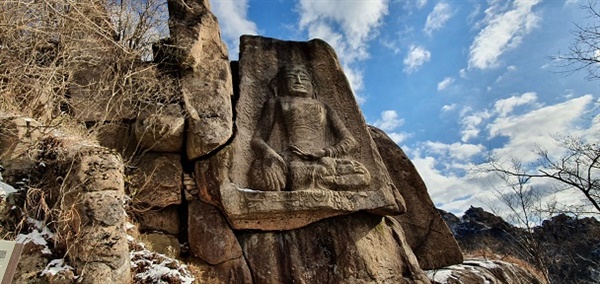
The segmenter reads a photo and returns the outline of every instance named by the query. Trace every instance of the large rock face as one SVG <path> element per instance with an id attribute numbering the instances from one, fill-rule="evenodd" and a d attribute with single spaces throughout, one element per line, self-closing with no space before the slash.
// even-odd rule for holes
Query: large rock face
<path id="1" fill-rule="evenodd" d="M 233 93 L 233 87 L 227 49 L 220 37 L 220 31 L 216 17 L 211 13 L 208 0 L 168 0 L 170 18 L 169 23 L 171 38 L 177 50 L 177 59 L 181 75 L 180 82 L 184 105 L 187 116 L 187 134 L 186 147 L 188 159 L 193 160 L 211 152 L 226 142 L 232 135 L 233 118 L 231 100 Z"/>
<path id="2" fill-rule="evenodd" d="M 449 265 L 462 263 L 463 259 L 462 253 L 456 241 L 435 207 L 427 191 L 425 184 L 412 163 L 399 146 L 381 130 L 371 126 L 370 131 L 394 184 L 406 201 L 407 213 L 393 217 L 400 222 L 406 233 L 406 239 L 419 261 L 421 268 L 426 269 L 432 269 L 444 267 Z"/>
<path id="3" fill-rule="evenodd" d="M 401 213 L 405 211 L 404 200 L 394 187 L 369 132 L 333 49 L 323 41 L 291 42 L 252 36 L 242 36 L 239 67 L 240 77 L 240 97 L 236 107 L 236 121 L 237 135 L 221 158 L 228 160 L 222 163 L 221 173 L 196 169 L 197 180 L 219 185 L 219 193 L 205 192 L 201 194 L 206 201 L 219 203 L 233 227 L 237 229 L 282 230 L 298 228 L 324 218 L 363 210 L 382 215 Z"/>

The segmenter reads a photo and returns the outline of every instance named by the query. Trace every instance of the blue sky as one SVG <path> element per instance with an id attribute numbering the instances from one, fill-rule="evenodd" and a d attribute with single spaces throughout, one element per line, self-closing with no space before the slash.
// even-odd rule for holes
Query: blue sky
<path id="1" fill-rule="evenodd" d="M 302 0 L 294 1 L 272 0 L 211 0 L 212 9 L 219 19 L 223 37 L 229 47 L 231 60 L 237 59 L 240 34 L 252 34 L 288 40 L 324 39 L 336 50 L 368 122 L 385 130 L 408 154 L 424 179 L 434 202 L 438 207 L 456 213 L 462 213 L 471 205 L 487 207 L 496 203 L 492 188 L 502 190 L 502 183 L 490 175 L 477 171 L 478 165 L 490 155 L 501 157 L 520 157 L 525 163 L 536 160 L 532 151 L 536 146 L 545 147 L 551 154 L 560 155 L 560 149 L 553 138 L 562 135 L 592 136 L 599 133 L 597 119 L 591 111 L 599 105 L 600 83 L 584 80 L 585 72 L 568 76 L 557 72 L 557 62 L 548 58 L 567 50 L 573 38 L 574 23 L 586 23 L 585 11 L 579 9 L 579 1 L 539 0 L 443 0 L 364 0 Z M 571 203 L 581 202 L 578 193 L 563 191 L 550 199 Z M 547 186 L 543 180 L 538 185 Z"/>

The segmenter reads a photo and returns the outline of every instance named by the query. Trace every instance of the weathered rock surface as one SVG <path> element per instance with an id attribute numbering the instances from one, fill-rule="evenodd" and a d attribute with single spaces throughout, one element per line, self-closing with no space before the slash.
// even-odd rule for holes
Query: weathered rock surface
<path id="1" fill-rule="evenodd" d="M 125 213 L 122 206 L 124 195 L 123 164 L 119 156 L 105 148 L 95 147 L 81 149 L 72 166 L 72 170 L 65 182 L 65 187 L 59 220 L 60 235 L 65 239 L 67 254 L 81 277 L 81 283 L 128 283 L 130 272 L 129 258 L 126 231 L 124 227 Z"/>
<path id="2" fill-rule="evenodd" d="M 184 137 L 184 130 L 185 120 L 183 111 L 179 105 L 175 104 L 171 104 L 161 107 L 147 107 L 140 115 L 136 121 L 134 129 L 135 135 L 139 144 L 143 149 L 150 150 L 154 152 L 171 152 L 180 153 L 183 147 Z"/>
<path id="3" fill-rule="evenodd" d="M 233 115 L 231 101 L 233 90 L 231 72 L 229 67 L 228 52 L 220 36 L 220 30 L 216 17 L 211 13 L 208 0 L 168 0 L 168 4 L 170 17 L 169 24 L 171 38 L 178 51 L 178 57 L 181 74 L 180 84 L 185 110 L 187 114 L 188 130 L 186 143 L 187 157 L 191 160 L 198 158 L 214 150 L 225 143 L 232 135 L 233 128 Z"/>
<path id="4" fill-rule="evenodd" d="M 188 208 L 188 238 L 192 254 L 200 258 L 213 265 L 219 264 L 224 262 L 242 257 L 242 251 L 239 243 L 226 220 L 216 207 L 199 200 L 194 200 L 189 203 Z"/>
<path id="5" fill-rule="evenodd" d="M 488 260 L 480 258 L 478 259 L 466 259 L 463 264 L 455 265 L 435 270 L 426 271 L 428 276 L 434 284 L 475 284 L 498 283 L 531 284 L 542 284 L 546 283 L 537 275 L 531 271 L 518 266 L 519 265 L 498 260 Z"/>
<path id="6" fill-rule="evenodd" d="M 404 237 L 404 233 L 398 223 L 392 219 L 365 213 L 354 214 L 326 219 L 296 230 L 258 233 L 253 232 L 241 233 L 240 239 L 254 282 L 259 283 L 430 283 L 421 270 Z"/>
<path id="7" fill-rule="evenodd" d="M 148 234 L 142 234 L 141 239 L 144 243 L 148 244 L 152 251 L 165 255 L 171 258 L 175 258 L 179 257 L 180 253 L 180 245 L 177 239 L 172 236 L 159 233 L 150 233 Z"/>
<path id="8" fill-rule="evenodd" d="M 196 266 L 202 270 L 201 276 L 196 278 L 197 283 L 219 283 L 227 284 L 231 283 L 240 284 L 251 284 L 258 283 L 253 281 L 252 275 L 244 258 L 236 258 L 238 259 L 229 260 L 216 265 L 212 265 L 202 262 L 197 259 L 190 261 Z"/>
<path id="9" fill-rule="evenodd" d="M 462 263 L 463 257 L 459 246 L 438 212 L 431 199 L 424 183 L 413 164 L 398 145 L 381 130 L 370 125 L 370 133 L 376 144 L 394 184 L 406 201 L 407 212 L 401 215 L 394 216 L 400 223 L 406 234 L 406 238 L 417 258 L 422 269 L 433 269 Z"/>
<path id="10" fill-rule="evenodd" d="M 159 210 L 152 210 L 140 213 L 139 216 L 140 229 L 143 231 L 159 231 L 171 234 L 176 235 L 180 232 L 181 228 L 180 223 L 179 209 L 177 205 L 173 205 Z"/>
<path id="11" fill-rule="evenodd" d="M 240 97 L 236 107 L 238 132 L 228 149 L 221 172 L 196 170 L 197 179 L 206 183 L 220 185 L 220 192 L 216 194 L 209 188 L 200 188 L 202 199 L 219 203 L 233 227 L 239 229 L 282 230 L 297 228 L 324 218 L 364 210 L 381 215 L 399 214 L 405 211 L 404 201 L 395 189 L 372 139 L 342 69 L 332 48 L 320 39 L 307 42 L 291 42 L 253 36 L 243 36 L 241 40 L 240 65 Z M 301 68 L 296 75 L 311 81 L 304 88 L 311 88 L 312 97 L 302 98 L 285 95 L 286 77 L 282 74 L 288 68 Z M 273 174 L 277 175 L 277 190 L 257 188 L 256 180 L 273 184 Z M 267 159 L 278 156 L 281 171 L 289 170 L 290 174 L 272 173 L 273 162 Z M 258 149 L 262 149 L 267 155 L 260 154 Z M 260 189 L 260 192 L 244 189 Z M 272 88 L 278 84 L 279 91 Z"/>
<path id="12" fill-rule="evenodd" d="M 267 231 L 272 230 L 289 230 L 299 228 L 319 220 L 362 210 L 377 208 L 379 204 L 386 204 L 387 200 L 383 199 L 381 195 L 364 192 L 338 191 L 298 191 L 280 192 L 260 191 L 248 189 L 241 189 L 232 185 L 228 187 L 222 187 L 221 196 L 227 202 L 224 207 L 230 219 L 230 222 L 235 229 L 258 229 Z"/>
<path id="13" fill-rule="evenodd" d="M 183 185 L 183 172 L 180 155 L 176 154 L 158 153 L 147 153 L 140 158 L 136 169 L 131 177 L 132 183 L 129 189 L 134 204 L 144 207 L 153 208 L 162 208 L 170 205 L 181 204 L 182 199 L 181 192 Z"/>
<path id="14" fill-rule="evenodd" d="M 128 122 L 111 122 L 98 126 L 96 129 L 96 137 L 100 145 L 107 148 L 116 150 L 121 155 L 124 160 L 129 160 L 133 158 L 135 153 L 139 148 L 139 144 L 133 132 L 133 127 Z"/>

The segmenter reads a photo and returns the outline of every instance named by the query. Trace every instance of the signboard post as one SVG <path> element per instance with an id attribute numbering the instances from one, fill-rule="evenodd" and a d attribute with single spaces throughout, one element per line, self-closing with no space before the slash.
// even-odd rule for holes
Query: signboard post
<path id="1" fill-rule="evenodd" d="M 0 274 L 1 284 L 10 284 L 14 276 L 24 245 L 13 241 L 0 240 Z"/>

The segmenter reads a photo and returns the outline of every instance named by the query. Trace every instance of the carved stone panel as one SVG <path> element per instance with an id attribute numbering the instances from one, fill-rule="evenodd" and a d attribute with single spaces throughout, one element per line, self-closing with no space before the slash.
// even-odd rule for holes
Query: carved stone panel
<path id="1" fill-rule="evenodd" d="M 324 218 L 364 210 L 381 215 L 404 213 L 404 201 L 395 189 L 368 130 L 348 82 L 332 48 L 322 40 L 312 40 L 308 42 L 290 42 L 255 36 L 243 36 L 241 40 L 239 69 L 240 83 L 240 97 L 236 106 L 236 122 L 237 133 L 230 146 L 232 153 L 227 164 L 228 174 L 221 181 L 220 190 L 221 206 L 235 229 L 285 230 L 298 228 Z"/>

